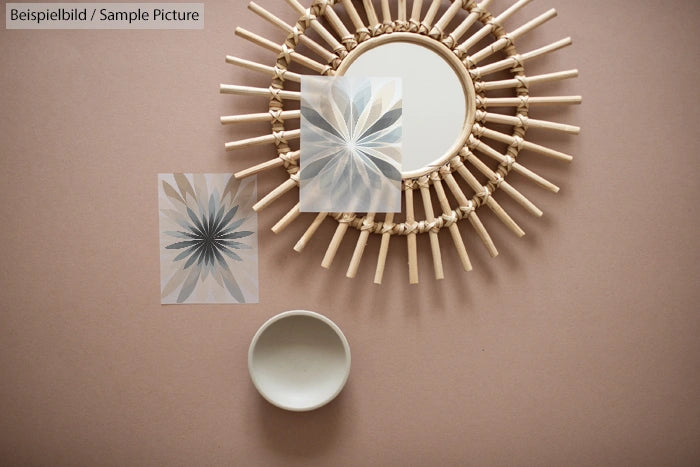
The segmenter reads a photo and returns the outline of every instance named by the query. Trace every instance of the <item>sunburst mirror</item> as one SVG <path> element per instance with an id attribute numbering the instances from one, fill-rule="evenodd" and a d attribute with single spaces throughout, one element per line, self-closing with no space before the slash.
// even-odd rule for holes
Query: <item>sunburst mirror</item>
<path id="1" fill-rule="evenodd" d="M 254 210 L 259 211 L 282 196 L 298 196 L 295 188 L 299 185 L 300 83 L 302 75 L 400 76 L 404 83 L 404 127 L 402 179 L 403 200 L 401 213 L 320 212 L 293 248 L 301 253 L 324 220 L 338 223 L 321 264 L 328 269 L 349 227 L 361 231 L 346 276 L 354 278 L 370 236 L 377 237 L 380 243 L 374 282 L 381 283 L 392 237 L 406 237 L 406 245 L 396 245 L 407 252 L 409 283 L 418 283 L 417 235 L 429 235 L 435 278 L 443 278 L 442 254 L 447 240 L 437 235 L 442 228 L 449 232 L 453 255 L 468 272 L 472 266 L 457 223 L 467 219 L 491 256 L 497 256 L 497 249 L 477 213 L 485 206 L 518 237 L 525 233 L 495 199 L 500 190 L 536 217 L 543 212 L 506 180 L 512 170 L 552 193 L 559 187 L 516 161 L 522 150 L 569 162 L 572 156 L 525 139 L 528 127 L 577 134 L 579 127 L 528 117 L 530 107 L 540 105 L 580 104 L 581 96 L 540 96 L 529 91 L 543 83 L 577 77 L 577 69 L 529 76 L 524 69 L 527 62 L 571 44 L 569 37 L 524 53 L 516 49 L 515 40 L 556 16 L 554 8 L 507 32 L 502 23 L 531 1 L 519 0 L 497 15 L 488 10 L 492 0 L 441 0 L 387 1 L 315 0 L 307 8 L 296 0 L 285 0 L 299 17 L 295 24 L 289 24 L 254 2 L 248 8 L 283 31 L 287 36 L 281 44 L 238 27 L 235 34 L 277 54 L 267 65 L 227 55 L 226 62 L 272 77 L 268 88 L 221 84 L 221 93 L 267 97 L 269 101 L 265 112 L 221 117 L 222 124 L 268 120 L 271 124 L 270 134 L 226 143 L 226 150 L 269 144 L 276 146 L 276 156 L 235 174 L 239 179 L 268 170 L 285 170 L 289 179 L 260 199 Z M 298 202 L 272 229 L 278 234 L 301 214 Z"/>

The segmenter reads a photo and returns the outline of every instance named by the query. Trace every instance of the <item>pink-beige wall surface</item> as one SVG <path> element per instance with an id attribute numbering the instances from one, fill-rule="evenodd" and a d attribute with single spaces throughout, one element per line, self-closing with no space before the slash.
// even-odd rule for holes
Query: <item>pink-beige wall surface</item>
<path id="1" fill-rule="evenodd" d="M 537 142 L 576 156 L 570 165 L 524 152 L 526 165 L 562 187 L 556 196 L 515 175 L 510 181 L 546 213 L 537 220 L 506 197 L 497 198 L 528 234 L 519 240 L 486 211 L 481 215 L 501 254 L 492 260 L 468 226 L 461 226 L 475 270 L 463 273 L 446 231 L 440 234 L 446 280 L 433 280 L 428 238 L 419 238 L 420 284 L 408 286 L 404 239 L 392 242 L 383 286 L 372 284 L 378 242 L 372 238 L 356 279 L 344 278 L 357 232 L 350 231 L 329 271 L 319 266 L 335 225 L 326 221 L 301 256 L 291 249 L 314 216 L 306 213 L 278 236 L 269 230 L 296 202 L 291 195 L 260 212 L 260 304 L 161 306 L 159 284 L 157 173 L 175 172 L 234 172 L 275 156 L 271 145 L 227 154 L 223 142 L 267 133 L 267 124 L 221 127 L 219 116 L 262 111 L 265 99 L 219 95 L 218 83 L 267 86 L 266 77 L 225 64 L 226 54 L 273 64 L 274 55 L 233 36 L 237 24 L 281 42 L 284 35 L 248 11 L 243 1 L 206 1 L 204 31 L 0 31 L 0 464 L 68 466 L 253 465 L 495 465 L 683 466 L 700 464 L 700 339 L 698 212 L 700 164 L 698 160 L 700 3 L 691 0 L 658 2 L 537 0 L 507 22 L 512 28 L 553 6 L 560 16 L 516 43 L 525 51 L 570 35 L 575 44 L 532 64 L 532 74 L 578 67 L 580 78 L 537 89 L 542 94 L 583 94 L 582 106 L 537 111 L 533 116 L 582 126 L 580 137 L 531 131 Z M 287 309 L 308 309 L 328 315 L 344 330 L 353 351 L 352 371 L 346 388 L 332 404 L 310 413 L 288 413 L 272 407 L 257 394 L 247 374 L 247 347 L 255 331 L 268 317 Z M 273 171 L 258 177 L 259 193 L 267 193 L 285 179 L 284 171 Z M 288 22 L 296 17 L 283 0 L 259 0 Z M 511 2 L 495 0 L 490 9 L 500 13 Z"/>

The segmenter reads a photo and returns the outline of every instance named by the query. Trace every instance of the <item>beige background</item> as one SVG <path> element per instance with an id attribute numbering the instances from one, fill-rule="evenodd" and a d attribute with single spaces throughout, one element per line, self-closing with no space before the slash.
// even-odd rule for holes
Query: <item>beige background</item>
<path id="1" fill-rule="evenodd" d="M 290 249 L 313 216 L 306 215 L 277 237 L 268 230 L 294 202 L 278 201 L 260 215 L 260 305 L 239 306 L 160 306 L 156 174 L 160 172 L 233 172 L 270 157 L 272 147 L 226 154 L 223 142 L 264 133 L 268 126 L 220 127 L 218 116 L 260 110 L 261 99 L 218 95 L 219 82 L 265 85 L 265 78 L 224 64 L 226 54 L 272 62 L 273 56 L 233 37 L 238 23 L 280 41 L 283 36 L 246 10 L 243 1 L 208 2 L 204 31 L 0 31 L 0 249 L 0 464 L 7 465 L 601 465 L 697 465 L 700 461 L 700 317 L 698 310 L 698 80 L 700 2 L 537 1 L 507 24 L 513 27 L 554 5 L 560 16 L 518 43 L 524 51 L 571 34 L 576 44 L 528 68 L 538 73 L 579 67 L 581 78 L 540 90 L 545 94 L 583 93 L 585 105 L 536 115 L 583 126 L 579 138 L 536 133 L 537 141 L 577 156 L 571 165 L 524 153 L 529 166 L 563 187 L 555 196 L 515 176 L 512 182 L 545 211 L 545 218 L 535 219 L 499 194 L 499 199 L 529 234 L 518 240 L 491 215 L 483 218 L 502 254 L 492 261 L 467 227 L 463 229 L 475 270 L 464 274 L 444 235 L 446 281 L 432 280 L 429 250 L 420 252 L 421 285 L 408 287 L 403 241 L 393 242 L 384 286 L 371 284 L 378 242 L 371 242 L 357 280 L 345 279 L 354 231 L 328 272 L 319 266 L 334 224 L 325 224 L 303 256 Z M 257 327 L 274 313 L 297 308 L 316 310 L 336 320 L 349 338 L 353 353 L 352 373 L 346 389 L 334 403 L 310 414 L 285 413 L 267 404 L 256 394 L 246 371 L 246 348 Z M 267 192 L 285 177 L 277 171 L 259 178 L 260 192 Z M 295 18 L 282 0 L 260 0 L 289 21 Z M 492 10 L 501 12 L 510 2 L 495 0 Z"/>

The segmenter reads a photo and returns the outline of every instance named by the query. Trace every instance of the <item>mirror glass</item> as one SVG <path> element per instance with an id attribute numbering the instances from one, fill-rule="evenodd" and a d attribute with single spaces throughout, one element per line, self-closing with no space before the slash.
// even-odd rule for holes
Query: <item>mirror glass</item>
<path id="1" fill-rule="evenodd" d="M 471 87 L 471 83 L 464 82 L 465 76 L 460 77 L 455 70 L 455 64 L 447 62 L 452 57 L 459 67 L 459 61 L 454 57 L 440 55 L 437 51 L 420 44 L 406 41 L 392 41 L 358 52 L 344 69 L 338 71 L 346 76 L 402 77 L 403 102 L 402 176 L 406 178 L 422 175 L 434 166 L 441 165 L 463 144 L 467 122 L 467 86 Z"/>

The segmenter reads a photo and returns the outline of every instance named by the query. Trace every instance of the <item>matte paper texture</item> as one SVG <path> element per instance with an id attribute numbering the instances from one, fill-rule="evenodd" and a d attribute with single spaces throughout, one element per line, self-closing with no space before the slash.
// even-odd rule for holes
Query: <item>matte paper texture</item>
<path id="1" fill-rule="evenodd" d="M 300 158 L 300 208 L 302 212 L 397 212 L 401 210 L 401 159 L 402 115 L 401 80 L 395 78 L 325 77 L 303 76 L 301 86 L 301 135 Z"/>
<path id="2" fill-rule="evenodd" d="M 159 174 L 160 245 L 161 269 L 161 303 L 258 303 L 257 215 L 252 207 L 257 198 L 255 177 L 238 180 L 231 174 Z"/>

